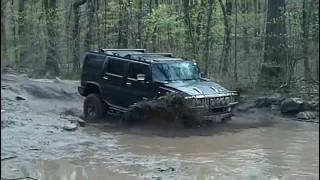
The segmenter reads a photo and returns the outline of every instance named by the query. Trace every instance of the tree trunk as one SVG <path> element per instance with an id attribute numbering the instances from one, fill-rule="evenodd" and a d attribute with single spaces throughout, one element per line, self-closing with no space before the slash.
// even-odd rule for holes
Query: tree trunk
<path id="1" fill-rule="evenodd" d="M 127 15 L 127 6 L 124 1 L 126 0 L 119 0 L 119 8 L 120 6 L 119 14 L 118 37 L 118 48 L 127 48 L 128 46 L 128 29 L 127 22 L 128 24 Z"/>
<path id="2" fill-rule="evenodd" d="M 196 53 L 199 53 L 199 45 L 202 40 L 202 36 L 201 36 L 203 31 L 206 32 L 206 23 L 202 22 L 205 21 L 205 18 L 204 18 L 206 14 L 205 14 L 208 10 L 209 6 L 210 5 L 206 3 L 205 0 L 201 0 L 200 5 L 200 9 L 199 7 L 198 11 L 195 24 L 194 35 L 194 41 L 196 44 L 194 45 L 196 49 Z M 206 43 L 206 39 L 203 40 L 204 44 Z M 214 10 L 214 6 L 213 5 L 212 10 Z M 213 0 L 212 4 L 214 2 Z M 205 34 L 204 35 L 205 37 Z M 197 43 L 198 42 L 200 43 Z M 205 56 L 204 57 L 205 59 Z"/>
<path id="3" fill-rule="evenodd" d="M 18 65 L 20 62 L 18 52 L 19 54 L 18 49 L 19 49 L 18 45 L 17 30 L 16 31 L 17 27 L 17 19 L 13 16 L 12 15 L 11 20 L 12 22 L 10 30 L 11 30 L 13 35 L 13 39 L 14 59 L 16 65 Z M 15 14 L 14 5 L 15 5 L 14 0 L 11 0 L 10 13 Z"/>
<path id="4" fill-rule="evenodd" d="M 80 68 L 80 27 L 79 23 L 80 19 L 80 6 L 84 4 L 88 0 L 77 0 L 77 1 L 73 3 L 74 22 L 73 31 L 72 30 L 73 48 L 72 47 L 73 55 L 73 71 L 75 72 L 79 72 Z"/>
<path id="5" fill-rule="evenodd" d="M 68 1 L 68 6 L 69 10 L 66 14 L 65 24 L 65 28 L 66 42 L 67 43 L 66 48 L 67 46 L 66 55 L 66 59 L 67 59 L 66 63 L 68 63 L 67 71 L 70 72 L 72 71 L 71 66 L 69 66 L 69 59 L 72 59 L 73 55 L 72 53 L 74 52 L 72 51 L 73 45 L 73 40 L 70 38 L 73 38 L 69 35 L 71 35 L 71 25 L 72 19 L 71 21 L 72 13 L 73 13 L 72 10 L 73 9 L 72 5 L 73 3 L 71 2 L 70 4 Z"/>
<path id="6" fill-rule="evenodd" d="M 150 34 L 149 31 L 146 31 L 144 42 L 146 43 L 143 44 L 143 48 L 146 49 L 147 49 L 149 42 L 149 38 Z M 148 7 L 149 14 L 152 14 L 152 0 L 149 0 Z"/>
<path id="7" fill-rule="evenodd" d="M 95 1 L 94 11 L 95 25 L 93 36 L 94 34 L 92 41 L 92 45 L 94 45 L 94 47 L 90 47 L 96 49 L 100 49 L 104 47 L 103 40 L 103 38 L 101 38 L 101 34 L 103 34 L 101 30 L 100 29 L 100 24 L 101 24 L 99 15 L 99 11 L 100 7 L 99 0 L 95 0 L 94 3 Z"/>
<path id="8" fill-rule="evenodd" d="M 189 0 L 183 0 L 183 7 L 184 17 L 184 21 L 187 27 L 188 31 L 188 38 L 190 41 L 192 46 L 193 58 L 196 58 L 197 54 L 196 48 L 196 44 L 194 36 L 194 27 L 192 21 L 191 22 L 190 11 Z"/>
<path id="9" fill-rule="evenodd" d="M 103 18 L 104 26 L 104 36 L 103 40 L 104 38 L 104 44 L 103 42 L 104 48 L 106 48 L 108 44 L 106 43 L 108 42 L 107 35 L 108 31 L 107 33 L 107 4 L 108 4 L 107 0 L 105 0 L 104 3 L 104 20 Z"/>
<path id="10" fill-rule="evenodd" d="M 254 20 L 255 24 L 256 24 L 258 25 L 254 27 L 254 35 L 255 39 L 253 48 L 257 51 L 261 51 L 261 41 L 259 41 L 259 36 L 261 33 L 261 26 L 258 26 L 259 22 L 259 16 L 261 4 L 260 0 L 254 0 L 253 5 L 254 3 Z"/>
<path id="11" fill-rule="evenodd" d="M 1 65 L 2 69 L 6 64 L 7 60 L 7 55 L 6 34 L 6 19 L 5 14 L 7 3 L 7 1 L 5 0 L 1 0 Z"/>
<path id="12" fill-rule="evenodd" d="M 229 0 L 226 1 L 226 9 L 225 7 L 222 1 L 223 0 L 218 0 L 223 14 L 224 26 L 224 36 L 223 49 L 222 54 L 220 60 L 220 66 L 219 71 L 224 73 L 228 72 L 228 68 L 230 63 L 229 60 L 229 56 L 231 44 L 231 40 L 230 36 L 231 30 L 229 23 L 229 17 L 231 16 L 231 12 L 232 6 L 231 1 Z"/>
<path id="13" fill-rule="evenodd" d="M 142 6 L 143 8 L 143 4 L 142 0 L 139 0 L 138 3 L 138 21 L 137 19 L 138 23 L 137 21 L 138 25 L 137 23 L 138 28 L 137 26 L 138 30 L 137 35 L 137 40 L 135 41 L 137 41 L 136 45 L 137 43 L 137 48 L 142 48 L 142 15 L 143 11 Z"/>
<path id="14" fill-rule="evenodd" d="M 312 0 L 310 3 L 308 10 L 309 14 L 310 12 L 309 26 L 310 26 L 309 28 L 311 32 L 310 31 L 309 38 L 311 35 L 312 39 L 312 44 L 313 44 L 312 48 L 313 48 L 317 51 L 317 55 L 315 57 L 316 64 L 315 73 L 315 77 L 313 77 L 315 80 L 319 82 L 319 0 Z M 312 61 L 311 64 L 313 63 Z M 312 65 L 311 67 L 313 67 Z"/>
<path id="15" fill-rule="evenodd" d="M 285 9 L 285 0 L 268 0 L 268 7 L 267 18 L 265 43 L 264 62 L 262 65 L 258 83 L 261 86 L 270 88 L 277 87 L 286 80 L 285 74 L 286 56 L 286 42 L 285 38 L 286 32 L 284 11 Z"/>
<path id="16" fill-rule="evenodd" d="M 306 81 L 310 81 L 312 79 L 310 66 L 309 64 L 309 60 L 308 55 L 309 57 L 308 44 L 310 43 L 308 39 L 309 37 L 309 15 L 307 7 L 307 3 L 306 0 L 303 0 L 302 15 L 302 26 L 303 34 L 302 32 L 303 42 L 303 51 L 304 69 L 304 77 Z"/>
<path id="17" fill-rule="evenodd" d="M 45 67 L 46 72 L 50 75 L 56 76 L 59 75 L 60 71 L 58 63 L 57 42 L 57 28 L 58 28 L 56 24 L 57 17 L 56 12 L 57 9 L 56 0 L 44 0 L 44 4 L 46 15 L 46 23 L 48 38 L 48 43 L 46 60 Z"/>
<path id="18" fill-rule="evenodd" d="M 237 35 L 238 19 L 238 5 L 236 1 L 235 3 L 235 30 L 234 45 L 234 81 L 237 82 L 238 82 L 238 61 L 237 57 L 238 59 L 237 54 Z"/>
<path id="19" fill-rule="evenodd" d="M 244 53 L 247 54 L 248 54 L 250 50 L 249 45 L 250 45 L 249 42 L 250 44 L 248 37 L 248 27 L 245 25 L 244 24 L 242 28 L 243 32 L 242 45 L 244 49 Z M 249 12 L 249 7 L 246 0 L 245 0 L 243 2 L 242 0 L 241 13 L 242 16 L 244 21 L 247 21 L 247 16 Z"/>
<path id="20" fill-rule="evenodd" d="M 157 35 L 156 35 L 158 31 L 158 27 L 156 26 L 155 26 L 152 33 L 152 51 L 155 52 L 156 50 L 157 44 L 156 39 L 157 41 Z M 159 5 L 159 4 L 158 0 L 155 0 L 155 9 L 158 9 Z"/>
<path id="21" fill-rule="evenodd" d="M 204 70 L 205 75 L 208 75 L 208 67 L 209 57 L 209 53 L 210 39 L 209 39 L 211 28 L 212 18 L 213 4 L 213 0 L 208 0 L 208 15 L 207 22 L 206 33 L 205 50 L 205 72 Z"/>
<path id="22" fill-rule="evenodd" d="M 19 61 L 20 65 L 26 66 L 26 49 L 25 44 L 26 40 L 25 27 L 25 18 L 26 14 L 25 9 L 25 0 L 19 0 L 18 3 L 18 29 L 19 47 Z"/>
<path id="23" fill-rule="evenodd" d="M 86 33 L 85 37 L 84 44 L 85 51 L 90 51 L 93 43 L 94 35 L 95 34 L 93 24 L 94 26 L 94 21 L 95 5 L 93 0 L 89 0 L 86 4 L 87 8 L 87 22 Z"/>

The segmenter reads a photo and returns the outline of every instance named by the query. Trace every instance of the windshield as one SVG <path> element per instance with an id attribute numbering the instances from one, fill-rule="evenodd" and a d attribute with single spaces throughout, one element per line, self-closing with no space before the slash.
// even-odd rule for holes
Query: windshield
<path id="1" fill-rule="evenodd" d="M 195 80 L 200 78 L 198 69 L 196 65 L 194 63 L 190 62 L 170 62 L 168 63 L 156 63 L 152 64 L 152 76 L 154 81 L 168 81 L 187 80 Z"/>

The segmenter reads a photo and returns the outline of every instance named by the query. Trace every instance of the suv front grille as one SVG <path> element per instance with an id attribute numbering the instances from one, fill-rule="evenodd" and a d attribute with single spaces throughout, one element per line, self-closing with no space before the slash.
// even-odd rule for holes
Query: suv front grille
<path id="1" fill-rule="evenodd" d="M 191 106 L 196 107 L 207 107 L 211 108 L 216 107 L 214 108 L 220 107 L 224 107 L 229 105 L 227 104 L 234 102 L 234 97 L 232 96 L 223 96 L 219 97 L 204 97 L 198 98 L 196 97 L 188 98 L 188 100 L 191 104 Z"/>

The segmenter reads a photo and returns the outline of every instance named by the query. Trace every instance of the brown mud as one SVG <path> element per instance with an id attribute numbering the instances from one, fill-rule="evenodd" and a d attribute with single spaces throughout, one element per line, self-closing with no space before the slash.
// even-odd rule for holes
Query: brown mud
<path id="1" fill-rule="evenodd" d="M 116 121 L 87 124 L 72 131 L 67 131 L 64 127 L 69 125 L 82 114 L 83 97 L 79 96 L 76 90 L 79 82 L 63 80 L 31 79 L 18 75 L 1 75 L 1 178 L 10 178 L 30 177 L 41 180 L 89 180 L 112 179 L 311 179 L 319 179 L 319 124 L 293 121 L 289 118 L 282 117 L 262 109 L 252 109 L 245 113 L 238 113 L 227 123 L 206 127 L 186 129 L 169 128 L 161 128 L 154 126 L 141 126 L 129 127 L 118 125 Z"/>

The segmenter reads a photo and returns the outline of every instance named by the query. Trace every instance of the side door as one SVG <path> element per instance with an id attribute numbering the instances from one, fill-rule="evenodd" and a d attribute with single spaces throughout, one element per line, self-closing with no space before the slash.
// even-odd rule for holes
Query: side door
<path id="1" fill-rule="evenodd" d="M 155 93 L 151 81 L 151 76 L 150 65 L 141 62 L 129 62 L 127 79 L 126 77 L 125 82 L 125 83 L 128 96 L 127 106 L 129 106 L 137 102 L 141 101 L 145 99 L 149 99 L 153 97 Z M 137 74 L 144 74 L 145 76 L 145 80 L 143 81 L 137 79 Z"/>
<path id="2" fill-rule="evenodd" d="M 117 106 L 124 107 L 125 102 L 126 98 L 123 96 L 125 95 L 124 88 L 125 88 L 124 83 L 125 71 L 126 65 L 128 62 L 124 60 L 117 58 L 108 58 L 104 64 L 103 66 L 103 70 L 101 80 L 102 89 L 104 98 L 111 104 Z"/>

